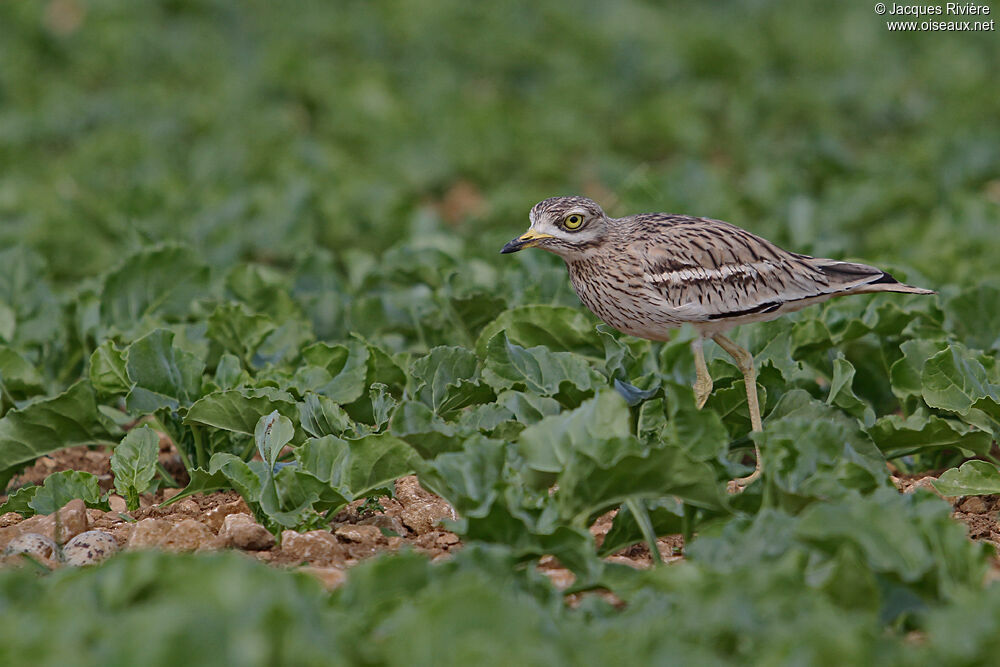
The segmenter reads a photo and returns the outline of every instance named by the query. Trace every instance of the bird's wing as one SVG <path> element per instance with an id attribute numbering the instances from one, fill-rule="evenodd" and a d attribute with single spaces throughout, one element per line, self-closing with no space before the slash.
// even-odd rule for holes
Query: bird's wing
<path id="1" fill-rule="evenodd" d="M 710 321 L 773 312 L 791 302 L 852 291 L 888 275 L 874 267 L 814 258 L 785 251 L 766 240 L 728 223 L 708 219 L 670 216 L 644 221 L 628 246 L 629 252 L 641 267 L 643 282 L 660 292 L 679 316 L 688 321 Z"/>

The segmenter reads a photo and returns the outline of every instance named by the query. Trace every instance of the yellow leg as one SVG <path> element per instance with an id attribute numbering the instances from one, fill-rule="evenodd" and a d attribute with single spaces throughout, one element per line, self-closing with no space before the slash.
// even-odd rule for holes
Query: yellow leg
<path id="1" fill-rule="evenodd" d="M 717 334 L 712 339 L 732 356 L 743 375 L 745 384 L 752 430 L 758 432 L 763 430 L 757 393 L 756 378 L 752 355 L 746 350 L 730 339 L 721 334 Z M 756 466 L 753 473 L 746 477 L 734 480 L 738 487 L 745 487 L 757 479 L 761 473 L 761 457 L 759 449 L 755 441 Z"/>
<path id="2" fill-rule="evenodd" d="M 696 407 L 700 410 L 705 404 L 713 388 L 713 381 L 708 371 L 703 352 L 703 338 L 699 336 L 691 342 L 691 348 L 693 352 L 696 372 L 696 380 L 693 388 L 696 399 Z"/>

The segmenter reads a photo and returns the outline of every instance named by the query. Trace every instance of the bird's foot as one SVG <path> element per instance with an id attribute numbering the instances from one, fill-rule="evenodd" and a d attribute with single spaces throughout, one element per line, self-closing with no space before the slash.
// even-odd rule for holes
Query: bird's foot
<path id="1" fill-rule="evenodd" d="M 761 468 L 758 462 L 758 465 L 754 471 L 748 476 L 732 480 L 727 483 L 727 493 L 733 495 L 741 493 L 751 484 L 761 476 Z"/>
<path id="2" fill-rule="evenodd" d="M 700 410 L 704 407 L 713 389 L 713 383 L 711 378 L 706 376 L 707 382 L 700 378 L 696 381 L 693 387 L 696 400 L 696 408 Z"/>

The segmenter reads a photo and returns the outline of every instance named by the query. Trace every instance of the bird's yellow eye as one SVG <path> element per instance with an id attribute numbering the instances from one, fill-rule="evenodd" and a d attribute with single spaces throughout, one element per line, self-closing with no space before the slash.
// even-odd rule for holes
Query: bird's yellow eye
<path id="1" fill-rule="evenodd" d="M 565 228 L 572 230 L 578 228 L 582 225 L 583 221 L 583 216 L 578 214 L 571 214 L 565 218 L 564 223 Z"/>

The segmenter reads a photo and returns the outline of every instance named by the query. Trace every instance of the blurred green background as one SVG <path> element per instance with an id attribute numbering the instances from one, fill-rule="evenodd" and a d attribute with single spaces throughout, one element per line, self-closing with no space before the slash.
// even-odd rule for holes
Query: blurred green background
<path id="1" fill-rule="evenodd" d="M 0 245 L 25 242 L 46 257 L 54 280 L 68 283 L 103 272 L 149 240 L 179 240 L 195 246 L 218 268 L 246 259 L 285 265 L 313 247 L 381 251 L 405 238 L 412 245 L 439 230 L 465 241 L 461 251 L 499 265 L 498 245 L 526 226 L 529 206 L 547 196 L 579 192 L 594 197 L 616 215 L 659 209 L 727 219 L 805 253 L 858 257 L 908 269 L 932 285 L 974 282 L 996 273 L 1000 211 L 1000 45 L 996 33 L 890 33 L 868 2 L 542 2 L 470 3 L 458 0 L 298 2 L 50 0 L 0 3 Z M 557 258 L 515 259 L 525 267 Z"/>
<path id="2" fill-rule="evenodd" d="M 855 256 L 912 267 L 937 283 L 971 280 L 995 272 L 1000 195 L 1000 42 L 993 33 L 890 33 L 867 2 L 534 2 L 472 3 L 456 0 L 273 3 L 266 2 L 51 0 L 0 3 L 0 244 L 24 242 L 43 253 L 58 279 L 70 281 L 104 271 L 126 252 L 151 240 L 174 239 L 193 244 L 217 265 L 243 258 L 282 263 L 314 245 L 382 250 L 400 238 L 437 228 L 455 232 L 484 257 L 525 225 L 533 202 L 554 194 L 585 193 L 618 215 L 660 209 L 724 218 L 808 253 Z"/>

